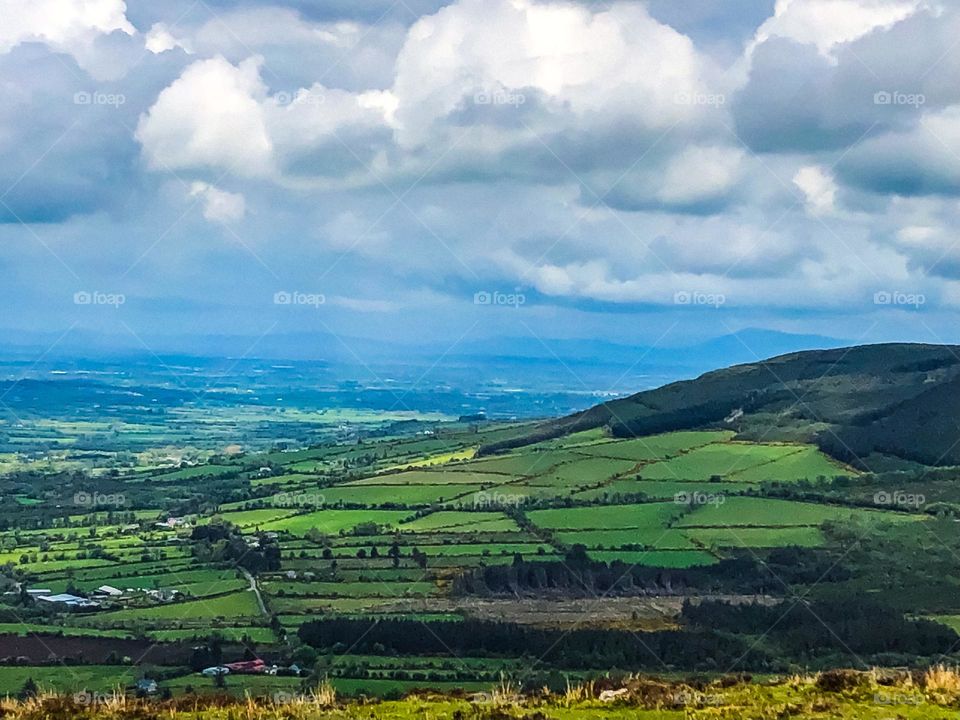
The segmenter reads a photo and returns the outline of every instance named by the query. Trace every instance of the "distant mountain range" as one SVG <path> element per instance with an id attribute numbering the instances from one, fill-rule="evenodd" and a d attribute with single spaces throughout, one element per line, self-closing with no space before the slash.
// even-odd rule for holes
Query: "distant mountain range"
<path id="1" fill-rule="evenodd" d="M 736 431 L 745 439 L 812 441 L 839 460 L 867 469 L 889 466 L 890 459 L 936 466 L 960 464 L 960 346 L 909 344 L 881 344 L 791 353 L 709 372 L 693 380 L 675 382 L 656 389 L 604 403 L 572 415 L 540 424 L 530 436 L 511 442 L 516 445 L 606 425 L 615 436 L 640 436 L 664 431 L 722 426 Z M 482 449 L 487 453 L 505 449 L 493 446 Z"/>

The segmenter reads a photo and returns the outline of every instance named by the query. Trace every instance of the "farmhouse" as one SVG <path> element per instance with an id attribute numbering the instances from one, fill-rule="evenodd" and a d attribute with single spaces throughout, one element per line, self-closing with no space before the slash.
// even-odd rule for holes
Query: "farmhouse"
<path id="1" fill-rule="evenodd" d="M 155 680 L 144 678 L 145 679 L 138 680 L 135 687 L 138 692 L 149 694 L 155 694 L 158 690 L 158 685 Z"/>
<path id="2" fill-rule="evenodd" d="M 44 595 L 37 598 L 38 601 L 45 602 L 55 606 L 67 609 L 91 609 L 100 607 L 100 603 L 95 601 L 69 594 L 64 593 L 55 595 Z"/>

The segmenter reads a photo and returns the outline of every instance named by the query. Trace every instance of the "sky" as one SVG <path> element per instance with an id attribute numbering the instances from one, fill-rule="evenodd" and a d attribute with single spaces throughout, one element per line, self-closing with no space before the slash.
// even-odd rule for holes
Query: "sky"
<path id="1" fill-rule="evenodd" d="M 541 0 L 275 0 L 0 0 L 0 296 L 4 344 L 48 348 L 69 343 L 163 351 L 234 338 L 229 352 L 288 351 L 322 358 L 332 342 L 348 349 L 363 340 L 449 351 L 490 341 L 566 339 L 675 347 L 752 328 L 838 338 L 851 343 L 886 341 L 959 342 L 960 264 L 960 5 L 942 0 L 627 0 L 620 2 Z"/>

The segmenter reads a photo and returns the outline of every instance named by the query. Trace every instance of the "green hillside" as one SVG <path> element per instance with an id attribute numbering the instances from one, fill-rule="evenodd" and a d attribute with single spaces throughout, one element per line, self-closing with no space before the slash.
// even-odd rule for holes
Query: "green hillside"
<path id="1" fill-rule="evenodd" d="M 738 439 L 773 441 L 783 440 L 813 442 L 834 457 L 865 470 L 894 458 L 929 465 L 960 465 L 960 347 L 913 344 L 888 344 L 795 353 L 707 373 L 693 380 L 674 383 L 603 404 L 564 418 L 541 423 L 525 436 L 481 447 L 480 455 L 604 426 L 616 437 L 633 437 L 676 430 L 720 428 L 735 430 Z"/>

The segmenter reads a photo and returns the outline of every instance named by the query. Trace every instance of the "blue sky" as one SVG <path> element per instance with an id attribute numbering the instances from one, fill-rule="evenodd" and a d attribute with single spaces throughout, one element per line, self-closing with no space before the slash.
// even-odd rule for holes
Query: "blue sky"
<path id="1" fill-rule="evenodd" d="M 960 8 L 938 0 L 721 0 L 590 2 L 539 0 L 258 1 L 252 0 L 0 0 L 0 267 L 6 343 L 48 345 L 70 336 L 152 351 L 222 336 L 249 338 L 251 349 L 284 337 L 358 339 L 451 349 L 491 338 L 572 338 L 675 347 L 751 327 L 860 341 L 958 342 L 960 145 Z"/>

